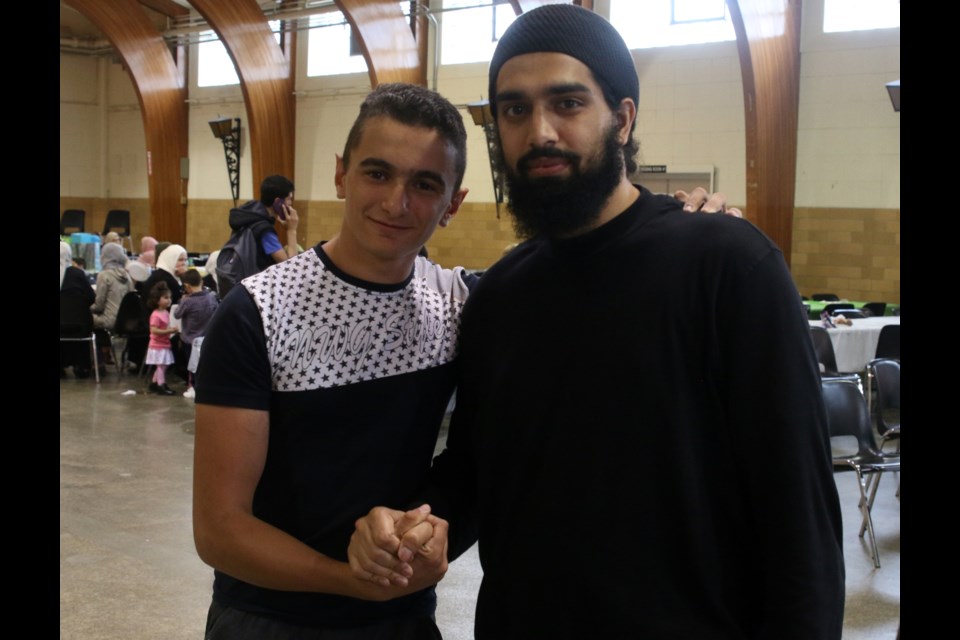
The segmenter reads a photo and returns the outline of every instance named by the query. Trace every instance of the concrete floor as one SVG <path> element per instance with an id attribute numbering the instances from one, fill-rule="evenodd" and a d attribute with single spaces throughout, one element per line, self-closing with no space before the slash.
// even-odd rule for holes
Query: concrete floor
<path id="1" fill-rule="evenodd" d="M 212 570 L 199 560 L 194 550 L 191 529 L 191 493 L 194 419 L 192 400 L 144 395 L 145 380 L 110 372 L 99 386 L 93 379 L 79 380 L 69 377 L 60 381 L 60 636 L 62 640 L 168 640 L 172 638 L 201 638 L 211 591 Z M 851 473 L 837 476 L 843 510 L 848 595 L 843 639 L 860 640 L 895 637 L 900 615 L 900 504 L 894 493 L 899 478 L 884 478 L 873 512 L 883 568 L 874 570 L 866 543 L 858 538 L 857 482 Z M 473 612 L 481 572 L 475 548 L 453 563 L 439 590 L 438 624 L 446 640 L 471 640 Z M 137 395 L 123 395 L 133 389 Z"/>

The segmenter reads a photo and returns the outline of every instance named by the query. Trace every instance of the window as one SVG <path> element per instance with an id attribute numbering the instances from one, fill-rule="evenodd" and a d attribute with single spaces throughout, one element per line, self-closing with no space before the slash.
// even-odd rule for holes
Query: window
<path id="1" fill-rule="evenodd" d="M 840 32 L 900 27 L 900 0 L 824 0 L 824 22 L 823 29 L 824 33 Z"/>
<path id="2" fill-rule="evenodd" d="M 239 81 L 234 64 L 222 42 L 213 30 L 209 30 L 199 33 L 200 40 L 198 47 L 198 72 L 197 83 L 199 87 L 206 87 L 238 85 Z M 270 21 L 269 25 L 279 45 L 280 39 L 279 31 L 281 26 L 280 21 Z"/>
<path id="3" fill-rule="evenodd" d="M 716 20 L 724 20 L 726 16 L 726 5 L 724 0 L 671 0 L 672 24 L 688 24 Z"/>
<path id="4" fill-rule="evenodd" d="M 352 37 L 352 29 L 341 11 L 332 11 L 327 13 L 317 14 L 310 17 L 310 27 L 308 40 L 307 75 L 312 77 L 367 72 L 367 66 L 359 47 Z"/>
<path id="5" fill-rule="evenodd" d="M 326 12 L 312 15 L 309 20 L 308 52 L 307 57 L 307 77 L 338 75 L 354 73 L 366 73 L 367 65 L 358 39 L 353 36 L 352 28 L 341 11 L 330 10 Z M 409 17 L 412 3 L 408 0 L 404 0 L 398 3 L 404 16 Z"/>
<path id="6" fill-rule="evenodd" d="M 646 0 L 640 3 L 633 0 L 611 0 L 610 21 L 618 30 L 630 48 L 635 49 L 729 41 L 735 41 L 736 36 L 724 0 Z"/>
<path id="7" fill-rule="evenodd" d="M 443 5 L 442 23 L 441 64 L 457 64 L 490 61 L 497 42 L 516 17 L 511 6 L 507 0 L 444 0 Z"/>
<path id="8" fill-rule="evenodd" d="M 199 87 L 206 87 L 236 85 L 240 83 L 233 63 L 228 54 L 226 49 L 213 30 L 200 32 L 200 42 L 198 46 L 198 79 L 197 83 Z"/>

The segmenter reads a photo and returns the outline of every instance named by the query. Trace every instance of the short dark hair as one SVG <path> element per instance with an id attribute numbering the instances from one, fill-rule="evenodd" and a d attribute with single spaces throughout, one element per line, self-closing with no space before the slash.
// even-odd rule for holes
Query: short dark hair
<path id="1" fill-rule="evenodd" d="M 180 278 L 183 283 L 194 287 L 201 286 L 203 281 L 199 271 L 191 267 L 190 269 L 186 270 Z"/>
<path id="2" fill-rule="evenodd" d="M 153 285 L 149 292 L 145 305 L 150 310 L 154 310 L 158 308 L 160 299 L 168 296 L 172 296 L 169 286 L 165 282 L 161 281 Z"/>
<path id="3" fill-rule="evenodd" d="M 366 97 L 360 107 L 360 112 L 350 130 L 342 156 L 344 165 L 349 166 L 350 152 L 359 145 L 365 123 L 372 118 L 384 116 L 406 125 L 435 130 L 455 148 L 456 156 L 454 192 L 458 190 L 462 182 L 466 166 L 466 133 L 461 115 L 455 106 L 436 92 L 420 86 L 403 83 L 386 83 L 378 86 Z"/>
<path id="4" fill-rule="evenodd" d="M 282 201 L 295 190 L 294 183 L 289 179 L 280 175 L 272 175 L 267 177 L 262 181 L 260 189 L 260 202 L 269 207 L 278 198 Z"/>

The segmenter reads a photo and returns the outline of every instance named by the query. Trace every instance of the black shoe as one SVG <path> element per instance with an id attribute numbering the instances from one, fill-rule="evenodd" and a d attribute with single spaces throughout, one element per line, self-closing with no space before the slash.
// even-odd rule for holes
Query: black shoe
<path id="1" fill-rule="evenodd" d="M 170 396 L 176 395 L 176 392 L 171 389 L 165 384 L 161 386 L 157 392 L 159 395 Z"/>

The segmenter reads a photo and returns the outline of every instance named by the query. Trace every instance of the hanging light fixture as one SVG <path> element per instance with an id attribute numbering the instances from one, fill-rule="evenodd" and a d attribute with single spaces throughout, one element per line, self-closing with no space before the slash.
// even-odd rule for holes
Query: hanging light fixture
<path id="1" fill-rule="evenodd" d="M 214 136 L 223 143 L 225 157 L 234 205 L 236 207 L 239 197 L 239 162 L 240 140 L 240 118 L 221 117 L 208 122 Z"/>
<path id="2" fill-rule="evenodd" d="M 467 108 L 475 124 L 481 127 L 485 133 L 496 205 L 498 220 L 500 216 L 500 206 L 503 202 L 504 184 L 504 179 L 495 160 L 498 151 L 494 121 L 489 101 L 483 100 L 478 102 L 466 104 Z"/>

